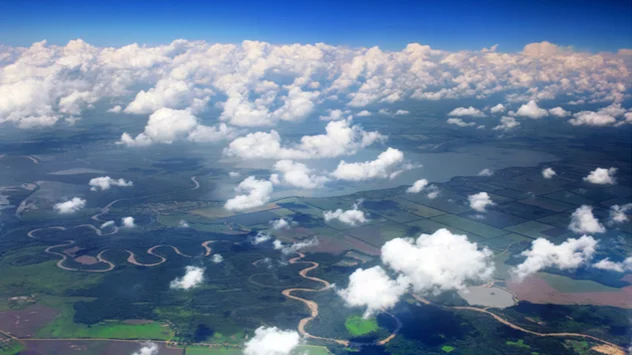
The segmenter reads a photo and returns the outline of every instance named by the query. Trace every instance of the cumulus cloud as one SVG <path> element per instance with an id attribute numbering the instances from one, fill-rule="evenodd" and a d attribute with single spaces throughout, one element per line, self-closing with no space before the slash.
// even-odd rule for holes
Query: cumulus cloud
<path id="1" fill-rule="evenodd" d="M 449 124 L 456 125 L 460 127 L 469 127 L 474 126 L 477 124 L 474 122 L 466 122 L 459 118 L 450 118 L 445 121 Z"/>
<path id="2" fill-rule="evenodd" d="M 632 210 L 632 203 L 628 203 L 623 205 L 611 205 L 609 215 L 611 223 L 626 223 L 629 219 L 628 215 Z"/>
<path id="3" fill-rule="evenodd" d="M 494 203 L 489 196 L 487 192 L 481 192 L 468 196 L 469 206 L 476 211 L 482 213 L 486 212 L 487 206 L 491 206 L 495 204 Z"/>
<path id="4" fill-rule="evenodd" d="M 272 239 L 272 238 L 269 234 L 261 232 L 258 232 L 256 236 L 252 239 L 251 243 L 254 245 L 262 244 L 263 243 L 268 241 Z"/>
<path id="5" fill-rule="evenodd" d="M 616 262 L 612 261 L 608 258 L 603 259 L 593 265 L 593 267 L 598 269 L 615 271 L 620 273 L 632 271 L 632 257 L 628 257 L 620 262 Z"/>
<path id="6" fill-rule="evenodd" d="M 376 160 L 370 161 L 352 163 L 348 163 L 342 160 L 337 167 L 330 175 L 339 180 L 356 181 L 361 181 L 375 179 L 392 179 L 404 171 L 414 168 L 412 164 L 404 164 L 404 155 L 399 149 L 389 148 L 378 156 Z"/>
<path id="7" fill-rule="evenodd" d="M 497 113 L 503 113 L 506 109 L 504 105 L 500 103 L 496 105 L 492 107 L 491 106 L 490 112 L 494 114 Z"/>
<path id="8" fill-rule="evenodd" d="M 485 114 L 480 110 L 471 106 L 469 107 L 460 107 L 456 108 L 449 113 L 448 112 L 448 116 L 453 116 L 460 117 L 464 116 L 475 117 L 485 117 Z"/>
<path id="9" fill-rule="evenodd" d="M 303 249 L 318 245 L 318 239 L 316 237 L 306 240 L 295 243 L 289 244 L 284 244 L 279 240 L 274 240 L 273 244 L 274 250 L 280 250 L 284 255 L 288 255 L 296 252 Z"/>
<path id="10" fill-rule="evenodd" d="M 281 330 L 275 327 L 263 327 L 263 326 L 256 329 L 253 337 L 245 343 L 244 355 L 290 355 L 302 342 L 301 338 L 298 332 L 293 330 Z"/>
<path id="11" fill-rule="evenodd" d="M 571 221 L 568 227 L 571 231 L 579 234 L 590 233 L 603 233 L 607 230 L 592 213 L 592 207 L 587 205 L 582 205 L 573 212 L 571 216 Z"/>
<path id="12" fill-rule="evenodd" d="M 375 266 L 368 269 L 359 268 L 349 276 L 349 282 L 347 287 L 338 291 L 338 293 L 349 307 L 367 307 L 364 316 L 367 317 L 378 311 L 394 307 L 402 295 L 406 293 L 408 288 L 406 283 L 391 279 L 384 269 L 380 266 Z"/>
<path id="13" fill-rule="evenodd" d="M 361 117 L 367 117 L 373 115 L 367 110 L 363 110 L 359 112 L 356 115 L 356 116 Z"/>
<path id="14" fill-rule="evenodd" d="M 601 185 L 610 184 L 616 184 L 616 180 L 614 176 L 617 172 L 617 168 L 612 167 L 607 169 L 605 168 L 597 168 L 589 173 L 589 175 L 583 178 L 584 181 L 589 182 L 595 184 L 603 184 Z"/>
<path id="15" fill-rule="evenodd" d="M 428 192 L 427 197 L 430 199 L 434 199 L 438 197 L 440 193 L 440 189 L 435 185 L 431 185 L 426 189 Z"/>
<path id="16" fill-rule="evenodd" d="M 541 171 L 542 175 L 545 179 L 550 179 L 557 175 L 557 174 L 552 168 L 548 167 L 544 169 Z"/>
<path id="17" fill-rule="evenodd" d="M 277 176 L 273 179 L 278 181 L 279 183 L 283 183 L 295 187 L 306 189 L 310 189 L 321 188 L 329 179 L 328 177 L 316 174 L 314 174 L 313 170 L 308 168 L 305 164 L 288 160 L 282 160 L 275 163 L 274 170 L 281 173 L 280 178 Z"/>
<path id="18" fill-rule="evenodd" d="M 222 262 L 223 262 L 224 259 L 222 255 L 220 254 L 213 254 L 211 260 L 214 263 L 218 264 Z"/>
<path id="19" fill-rule="evenodd" d="M 492 170 L 488 168 L 484 168 L 484 169 L 480 171 L 477 175 L 480 176 L 492 176 L 494 174 L 493 170 Z"/>
<path id="20" fill-rule="evenodd" d="M 569 238 L 558 246 L 543 238 L 539 238 L 533 241 L 530 249 L 523 251 L 520 255 L 527 257 L 523 262 L 512 269 L 512 274 L 518 281 L 545 268 L 554 267 L 563 270 L 575 269 L 589 262 L 593 256 L 598 242 L 590 236 L 585 235 L 577 239 Z"/>
<path id="21" fill-rule="evenodd" d="M 415 181 L 412 186 L 411 186 L 405 191 L 408 193 L 419 193 L 428 185 L 428 181 L 425 179 L 422 179 Z"/>
<path id="22" fill-rule="evenodd" d="M 287 220 L 283 218 L 279 218 L 281 219 L 274 220 L 270 222 L 274 230 L 279 230 L 286 229 L 290 227 L 290 222 Z"/>
<path id="23" fill-rule="evenodd" d="M 361 224 L 367 223 L 369 221 L 365 216 L 364 212 L 360 210 L 358 205 L 356 202 L 350 210 L 346 210 L 338 209 L 334 211 L 324 211 L 323 214 L 325 221 L 328 222 L 334 220 L 338 220 L 343 223 L 351 226 L 355 226 Z"/>
<path id="24" fill-rule="evenodd" d="M 112 186 L 125 187 L 129 187 L 133 186 L 133 181 L 127 181 L 121 178 L 119 179 L 114 179 L 108 176 L 103 176 L 105 177 L 100 177 L 94 178 L 89 181 L 89 186 L 91 186 L 91 191 L 96 191 L 101 190 L 101 191 L 110 189 Z"/>
<path id="25" fill-rule="evenodd" d="M 493 130 L 497 130 L 508 131 L 512 129 L 516 128 L 520 126 L 520 123 L 513 117 L 507 116 L 501 117 L 500 124 L 494 127 Z"/>
<path id="26" fill-rule="evenodd" d="M 589 111 L 581 111 L 573 115 L 573 118 L 568 121 L 571 125 L 576 126 L 580 126 L 584 125 L 589 126 L 606 126 L 614 124 L 616 121 L 616 119 L 610 115 L 597 112 Z"/>
<path id="27" fill-rule="evenodd" d="M 233 178 L 235 177 L 239 177 L 240 175 L 240 173 L 238 172 L 234 172 L 232 171 L 228 173 L 229 177 Z"/>
<path id="28" fill-rule="evenodd" d="M 539 108 L 535 100 L 530 100 L 529 102 L 521 106 L 516 113 L 516 116 L 532 118 L 533 119 L 539 119 L 549 115 L 548 111 L 544 109 Z"/>
<path id="29" fill-rule="evenodd" d="M 570 112 L 563 109 L 563 108 L 560 107 L 557 107 L 550 109 L 549 112 L 552 116 L 559 117 L 561 118 L 566 117 L 570 115 Z"/>
<path id="30" fill-rule="evenodd" d="M 68 214 L 76 212 L 84 208 L 86 204 L 86 200 L 78 197 L 75 197 L 71 199 L 63 202 L 57 203 L 53 206 L 54 210 L 61 214 Z"/>
<path id="31" fill-rule="evenodd" d="M 177 278 L 171 281 L 170 288 L 175 289 L 182 289 L 187 290 L 196 287 L 204 281 L 204 274 L 205 268 L 193 266 L 186 266 L 185 273 L 184 277 Z"/>
<path id="32" fill-rule="evenodd" d="M 329 122 L 325 128 L 326 134 L 310 136 L 303 136 L 298 144 L 283 147 L 280 135 L 274 130 L 268 132 L 255 132 L 233 140 L 224 151 L 225 155 L 249 159 L 303 159 L 328 158 L 354 154 L 360 149 L 385 140 L 387 138 L 376 131 L 370 132 L 365 131 L 358 125 L 351 125 L 352 119 L 347 119 Z"/>
<path id="33" fill-rule="evenodd" d="M 321 114 L 320 119 L 326 121 L 331 121 L 338 120 L 344 118 L 344 116 L 349 114 L 349 111 L 345 110 L 345 111 L 338 109 L 330 109 L 328 110 L 327 111 L 327 115 L 322 115 Z"/>
<path id="34" fill-rule="evenodd" d="M 139 350 L 131 354 L 132 355 L 156 355 L 159 353 L 159 349 L 158 344 L 157 344 L 153 342 L 144 342 Z"/>
<path id="35" fill-rule="evenodd" d="M 257 179 L 253 176 L 250 176 L 243 181 L 234 189 L 238 193 L 242 193 L 226 201 L 224 207 L 229 210 L 234 211 L 238 211 L 261 206 L 268 202 L 273 191 L 273 183 L 267 180 L 261 180 Z"/>
<path id="36" fill-rule="evenodd" d="M 396 238 L 384 244 L 381 249 L 382 261 L 396 277 L 391 278 L 385 269 L 378 265 L 369 269 L 358 269 L 350 276 L 348 287 L 337 292 L 349 306 L 366 307 L 365 317 L 380 310 L 392 308 L 403 294 L 411 290 L 417 293 L 429 293 L 438 294 L 445 291 L 462 289 L 471 283 L 484 282 L 490 279 L 495 269 L 492 258 L 493 254 L 487 247 L 481 250 L 464 235 L 453 234 L 446 229 L 440 229 L 432 234 L 422 234 L 416 240 L 409 238 Z"/>
<path id="37" fill-rule="evenodd" d="M 406 110 L 400 109 L 399 109 L 395 111 L 394 115 L 398 116 L 401 115 L 408 115 L 410 112 Z"/>
<path id="38" fill-rule="evenodd" d="M 135 221 L 134 217 L 128 216 L 130 217 L 124 217 L 121 219 L 122 225 L 125 228 L 134 228 L 135 226 Z"/>

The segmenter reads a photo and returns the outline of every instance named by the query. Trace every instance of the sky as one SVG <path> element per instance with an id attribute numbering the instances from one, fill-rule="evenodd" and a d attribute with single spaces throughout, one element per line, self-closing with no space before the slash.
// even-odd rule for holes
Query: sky
<path id="1" fill-rule="evenodd" d="M 584 51 L 599 52 L 632 47 L 632 0 L 618 0 L 596 1 L 578 0 L 452 1 L 373 0 L 351 1 L 322 0 L 316 1 L 245 0 L 241 1 L 218 0 L 200 1 L 127 1 L 115 0 L 98 2 L 81 0 L 43 1 L 24 0 L 14 1 L 0 0 L 0 44 L 15 46 L 27 46 L 34 42 L 46 39 L 50 44 L 64 44 L 70 40 L 79 38 L 98 46 L 120 46 L 132 43 L 153 45 L 168 43 L 175 39 L 204 40 L 208 42 L 237 43 L 247 39 L 265 41 L 278 44 L 323 42 L 329 44 L 356 47 L 378 46 L 387 50 L 399 50 L 409 43 L 415 42 L 446 50 L 479 49 L 498 44 L 501 51 L 519 51 L 526 43 L 546 41 Z"/>

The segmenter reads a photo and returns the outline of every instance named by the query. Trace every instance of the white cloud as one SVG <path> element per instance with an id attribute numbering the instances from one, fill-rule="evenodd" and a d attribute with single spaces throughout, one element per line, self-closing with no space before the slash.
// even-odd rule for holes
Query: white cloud
<path id="1" fill-rule="evenodd" d="M 105 222 L 98 228 L 102 230 L 108 227 L 113 226 L 117 223 L 114 220 L 110 220 Z"/>
<path id="2" fill-rule="evenodd" d="M 435 185 L 431 185 L 426 189 L 428 192 L 427 197 L 430 199 L 434 199 L 438 197 L 440 193 L 440 189 Z"/>
<path id="3" fill-rule="evenodd" d="M 603 233 L 607 230 L 592 213 L 592 207 L 587 205 L 582 205 L 573 212 L 571 216 L 571 221 L 568 227 L 571 231 L 579 234 L 592 233 Z"/>
<path id="4" fill-rule="evenodd" d="M 589 182 L 595 184 L 616 184 L 616 180 L 614 176 L 617 172 L 617 168 L 613 167 L 607 169 L 605 168 L 597 168 L 589 173 L 589 175 L 583 178 L 584 181 Z"/>
<path id="5" fill-rule="evenodd" d="M 610 208 L 609 218 L 610 216 L 610 222 L 615 223 L 623 223 L 627 222 L 630 218 L 626 215 L 632 211 L 632 203 L 628 203 L 623 205 L 612 205 Z"/>
<path id="6" fill-rule="evenodd" d="M 263 327 L 263 326 L 256 329 L 253 337 L 245 343 L 244 355 L 290 355 L 301 343 L 301 338 L 298 332 L 291 330 L 281 330 L 275 327 Z"/>
<path id="7" fill-rule="evenodd" d="M 257 180 L 254 176 L 250 176 L 243 181 L 234 189 L 238 193 L 242 193 L 227 201 L 224 206 L 227 209 L 233 211 L 238 211 L 261 206 L 268 202 L 273 191 L 273 183 L 267 180 Z"/>
<path id="8" fill-rule="evenodd" d="M 410 112 L 406 110 L 399 109 L 395 111 L 394 115 L 398 116 L 399 115 L 408 115 Z"/>
<path id="9" fill-rule="evenodd" d="M 512 273 L 519 282 L 526 277 L 545 268 L 554 267 L 562 270 L 575 269 L 591 260 L 595 251 L 598 242 L 590 236 L 585 235 L 577 239 L 569 238 L 558 246 L 543 238 L 539 238 L 533 241 L 531 248 L 522 252 L 521 255 L 526 257 L 525 261 L 513 268 Z"/>
<path id="10" fill-rule="evenodd" d="M 284 255 L 288 255 L 296 252 L 302 249 L 308 248 L 319 244 L 318 239 L 316 237 L 295 243 L 289 244 L 284 244 L 278 239 L 274 240 L 273 244 L 274 250 L 280 250 Z"/>
<path id="11" fill-rule="evenodd" d="M 486 207 L 489 206 L 494 205 L 494 203 L 489 196 L 487 192 L 481 192 L 468 196 L 469 206 L 476 211 L 482 213 L 486 212 Z"/>
<path id="12" fill-rule="evenodd" d="M 132 355 L 158 355 L 159 351 L 159 349 L 158 344 L 157 344 L 153 342 L 144 342 L 139 350 L 131 354 Z"/>
<path id="13" fill-rule="evenodd" d="M 428 181 L 425 179 L 421 179 L 416 181 L 415 181 L 412 186 L 411 186 L 405 191 L 408 193 L 418 193 L 422 191 L 428 185 Z"/>
<path id="14" fill-rule="evenodd" d="M 180 220 L 178 224 L 178 227 L 181 228 L 189 228 L 189 226 L 188 222 L 184 220 Z"/>
<path id="15" fill-rule="evenodd" d="M 494 171 L 488 168 L 484 168 L 484 169 L 480 171 L 477 175 L 480 176 L 492 176 L 494 173 Z"/>
<path id="16" fill-rule="evenodd" d="M 272 237 L 268 234 L 262 232 L 258 232 L 258 233 L 253 239 L 251 242 L 253 245 L 257 245 L 268 241 L 272 239 Z"/>
<path id="17" fill-rule="evenodd" d="M 326 223 L 335 219 L 343 223 L 351 226 L 355 226 L 361 224 L 367 223 L 369 221 L 365 216 L 363 211 L 359 210 L 358 204 L 354 204 L 351 210 L 346 210 L 338 209 L 334 211 L 324 211 L 323 214 Z"/>
<path id="18" fill-rule="evenodd" d="M 490 109 L 490 112 L 494 114 L 495 113 L 503 113 L 505 110 L 506 109 L 504 105 L 500 103 L 494 106 Z"/>
<path id="19" fill-rule="evenodd" d="M 557 174 L 552 168 L 548 167 L 542 170 L 542 176 L 546 179 L 550 179 L 557 175 Z"/>
<path id="20" fill-rule="evenodd" d="M 485 117 L 485 114 L 480 110 L 471 106 L 466 108 L 464 107 L 459 107 L 453 110 L 449 113 L 448 112 L 448 116 L 453 116 L 460 117 L 464 116 L 475 117 Z"/>
<path id="21" fill-rule="evenodd" d="M 521 106 L 516 113 L 517 116 L 526 117 L 534 119 L 539 119 L 549 115 L 548 111 L 544 109 L 539 108 L 535 100 L 530 100 L 528 103 Z"/>
<path id="22" fill-rule="evenodd" d="M 292 186 L 304 189 L 310 189 L 321 188 L 329 179 L 328 177 L 319 175 L 313 173 L 313 170 L 309 169 L 305 164 L 288 160 L 280 160 L 274 165 L 274 170 L 281 173 L 281 177 L 280 182 Z"/>
<path id="23" fill-rule="evenodd" d="M 632 271 L 632 257 L 628 257 L 620 262 L 614 262 L 606 258 L 601 260 L 593 265 L 593 267 L 598 269 L 615 271 L 620 273 Z"/>
<path id="24" fill-rule="evenodd" d="M 310 136 L 303 136 L 298 144 L 287 146 L 282 145 L 280 136 L 274 129 L 269 132 L 256 132 L 234 139 L 224 151 L 225 155 L 249 159 L 306 159 L 336 157 L 344 155 L 353 155 L 360 149 L 385 140 L 386 137 L 376 132 L 366 132 L 358 125 L 351 125 L 352 121 L 349 119 L 329 122 L 325 128 L 326 134 Z"/>
<path id="25" fill-rule="evenodd" d="M 508 131 L 515 128 L 520 126 L 520 122 L 519 122 L 513 117 L 507 116 L 501 117 L 500 124 L 494 127 L 493 130 L 497 130 Z"/>
<path id="26" fill-rule="evenodd" d="M 474 126 L 477 124 L 474 122 L 466 122 L 459 118 L 450 118 L 445 121 L 449 124 L 456 125 L 460 127 L 469 127 Z"/>
<path id="27" fill-rule="evenodd" d="M 287 220 L 283 218 L 279 218 L 281 219 L 274 220 L 270 222 L 272 226 L 272 229 L 276 230 L 280 230 L 289 228 L 290 226 L 290 222 Z"/>
<path id="28" fill-rule="evenodd" d="M 228 173 L 229 177 L 233 178 L 241 176 L 240 175 L 240 173 L 238 172 L 232 172 L 232 171 Z"/>
<path id="29" fill-rule="evenodd" d="M 108 190 L 111 186 L 128 187 L 134 186 L 132 181 L 127 181 L 121 178 L 119 179 L 114 179 L 108 176 L 103 176 L 105 177 L 100 177 L 94 178 L 89 181 L 89 186 L 91 186 L 91 191 L 104 190 Z"/>
<path id="30" fill-rule="evenodd" d="M 321 115 L 319 119 L 326 121 L 333 121 L 341 119 L 345 116 L 349 114 L 349 111 L 345 111 L 338 109 L 331 109 L 327 110 L 328 114 L 325 116 Z"/>
<path id="31" fill-rule="evenodd" d="M 122 111 L 122 107 L 119 105 L 117 105 L 107 110 L 107 112 L 114 113 L 120 113 Z"/>
<path id="32" fill-rule="evenodd" d="M 367 117 L 372 115 L 371 112 L 370 112 L 366 110 L 363 110 L 359 112 L 356 115 L 356 116 L 361 117 Z"/>
<path id="33" fill-rule="evenodd" d="M 223 262 L 224 259 L 222 255 L 220 254 L 213 254 L 212 258 L 211 259 L 212 262 L 218 264 L 222 262 Z"/>
<path id="34" fill-rule="evenodd" d="M 531 43 L 524 46 L 522 53 L 527 56 L 534 57 L 551 57 L 557 54 L 563 53 L 569 49 L 558 46 L 547 41 L 537 43 Z"/>
<path id="35" fill-rule="evenodd" d="M 376 160 L 370 161 L 352 163 L 348 163 L 342 160 L 337 167 L 330 175 L 339 180 L 356 181 L 361 181 L 373 179 L 392 179 L 404 171 L 412 169 L 415 166 L 408 164 L 403 164 L 404 160 L 404 155 L 399 149 L 389 148 L 378 156 Z"/>
<path id="36" fill-rule="evenodd" d="M 476 243 L 469 242 L 467 236 L 453 234 L 446 229 L 440 229 L 432 234 L 423 234 L 415 240 L 408 238 L 396 238 L 384 244 L 381 249 L 382 261 L 396 276 L 393 280 L 381 266 L 376 266 L 369 269 L 357 269 L 349 278 L 348 287 L 337 292 L 349 306 L 366 307 L 365 316 L 383 310 L 391 308 L 397 303 L 400 297 L 410 289 L 415 292 L 438 294 L 445 291 L 463 289 L 470 283 L 484 282 L 490 279 L 495 269 L 492 258 L 494 254 L 487 248 L 479 250 Z"/>
<path id="37" fill-rule="evenodd" d="M 170 284 L 170 288 L 175 289 L 182 289 L 187 290 L 196 287 L 204 281 L 204 273 L 205 269 L 200 267 L 192 266 L 186 266 L 186 271 L 183 277 L 172 280 Z"/>
<path id="38" fill-rule="evenodd" d="M 130 217 L 124 217 L 121 219 L 122 223 L 122 226 L 125 228 L 134 228 L 135 226 L 135 222 L 134 217 L 128 216 Z"/>
<path id="39" fill-rule="evenodd" d="M 573 118 L 568 121 L 571 125 L 576 126 L 586 125 L 589 126 L 607 126 L 615 123 L 616 119 L 610 115 L 602 113 L 590 111 L 581 111 L 573 115 Z"/>
<path id="40" fill-rule="evenodd" d="M 551 109 L 550 108 L 549 113 L 552 115 L 556 117 L 560 117 L 561 118 L 566 117 L 570 115 L 570 112 L 563 109 L 564 108 L 558 107 L 556 107 Z"/>
<path id="41" fill-rule="evenodd" d="M 63 214 L 68 214 L 76 212 L 84 208 L 86 204 L 86 200 L 78 197 L 75 197 L 70 200 L 64 202 L 56 203 L 53 207 L 58 213 Z"/>

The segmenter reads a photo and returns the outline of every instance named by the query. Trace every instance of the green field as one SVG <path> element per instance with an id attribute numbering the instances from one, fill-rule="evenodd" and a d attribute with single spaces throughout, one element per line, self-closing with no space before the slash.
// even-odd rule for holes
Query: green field
<path id="1" fill-rule="evenodd" d="M 506 345 L 513 346 L 526 349 L 530 349 L 532 347 L 524 343 L 524 340 L 521 339 L 515 342 L 511 341 L 506 341 Z"/>
<path id="2" fill-rule="evenodd" d="M 378 330 L 379 327 L 375 318 L 364 319 L 360 316 L 350 316 L 345 322 L 345 326 L 348 332 L 353 336 L 359 336 L 368 334 Z"/>
<path id="3" fill-rule="evenodd" d="M 455 350 L 456 348 L 452 346 L 446 345 L 445 345 L 441 347 L 441 350 L 446 353 L 449 353 Z"/>

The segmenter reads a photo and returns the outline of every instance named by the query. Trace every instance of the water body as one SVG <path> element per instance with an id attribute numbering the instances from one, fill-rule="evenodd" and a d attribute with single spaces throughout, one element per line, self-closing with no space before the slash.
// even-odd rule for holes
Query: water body
<path id="1" fill-rule="evenodd" d="M 499 308 L 506 308 L 514 305 L 514 300 L 512 294 L 502 289 L 493 287 L 474 286 L 458 292 L 461 297 L 467 301 L 469 305 Z"/>

